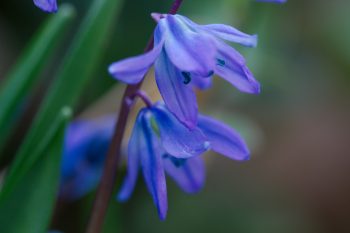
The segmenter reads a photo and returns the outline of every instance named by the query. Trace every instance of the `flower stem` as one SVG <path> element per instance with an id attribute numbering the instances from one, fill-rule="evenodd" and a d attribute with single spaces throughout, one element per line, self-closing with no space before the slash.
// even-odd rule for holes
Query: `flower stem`
<path id="1" fill-rule="evenodd" d="M 86 232 L 89 233 L 101 233 L 109 202 L 111 198 L 116 178 L 116 173 L 119 163 L 121 156 L 121 147 L 122 141 L 127 123 L 128 118 L 132 105 L 133 104 L 128 103 L 128 99 L 132 99 L 135 95 L 140 96 L 137 94 L 140 89 L 142 82 L 135 85 L 128 85 L 125 91 L 122 99 L 121 106 L 111 143 L 109 147 L 106 160 L 105 165 L 99 186 L 97 192 L 95 200 Z M 168 14 L 176 14 L 184 0 L 175 0 Z M 145 52 L 152 51 L 154 39 L 152 35 L 145 49 Z"/>
<path id="2" fill-rule="evenodd" d="M 169 9 L 169 14 L 176 14 L 179 9 L 180 8 L 182 3 L 183 3 L 183 0 L 175 0 L 170 10 Z"/>
<path id="3" fill-rule="evenodd" d="M 147 108 L 151 108 L 152 106 L 153 105 L 151 100 L 148 95 L 144 91 L 140 90 L 138 90 L 132 97 L 131 95 L 129 101 L 130 107 L 131 107 L 135 99 L 135 98 L 139 97 L 144 103 L 147 107 Z"/>

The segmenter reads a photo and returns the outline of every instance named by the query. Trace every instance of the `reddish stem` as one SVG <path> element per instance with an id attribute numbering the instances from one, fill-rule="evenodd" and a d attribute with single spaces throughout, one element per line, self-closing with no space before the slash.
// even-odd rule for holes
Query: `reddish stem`
<path id="1" fill-rule="evenodd" d="M 129 114 L 132 107 L 127 100 L 134 99 L 135 96 L 140 96 L 137 94 L 140 89 L 142 82 L 138 84 L 134 85 L 128 85 L 125 91 L 122 99 L 121 106 L 110 147 L 109 147 L 101 181 L 98 188 L 95 200 L 86 232 L 89 233 L 101 233 L 109 202 L 111 198 L 116 178 L 116 172 L 120 161 L 121 155 L 121 146 L 125 131 Z M 176 14 L 184 0 L 175 0 L 168 14 Z M 154 41 L 154 39 L 152 35 L 145 49 L 145 52 L 152 50 Z"/>
<path id="2" fill-rule="evenodd" d="M 141 99 L 148 108 L 152 107 L 152 105 L 153 105 L 151 100 L 147 94 L 143 91 L 142 90 L 138 90 L 133 96 L 130 96 L 130 105 L 132 105 L 134 101 L 137 97 Z"/>
<path id="3" fill-rule="evenodd" d="M 183 3 L 183 0 L 176 0 L 173 4 L 170 10 L 169 9 L 169 14 L 176 14 L 179 9 L 180 8 L 182 3 Z"/>

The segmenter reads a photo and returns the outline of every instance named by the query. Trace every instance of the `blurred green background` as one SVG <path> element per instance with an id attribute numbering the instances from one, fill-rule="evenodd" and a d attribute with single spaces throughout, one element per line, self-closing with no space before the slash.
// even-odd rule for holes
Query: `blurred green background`
<path id="1" fill-rule="evenodd" d="M 169 213 L 166 222 L 159 221 L 151 199 L 141 178 L 131 201 L 121 205 L 113 201 L 106 226 L 106 232 L 125 232 L 130 233 L 153 232 L 184 232 L 289 233 L 317 233 L 350 232 L 350 125 L 350 102 L 349 98 L 350 82 L 350 1 L 338 0 L 291 0 L 285 5 L 266 4 L 247 0 L 191 0 L 184 3 L 181 13 L 202 24 L 223 23 L 232 25 L 248 33 L 258 33 L 260 45 L 255 49 L 245 49 L 237 47 L 247 58 L 249 66 L 262 85 L 262 95 L 252 96 L 241 93 L 217 77 L 213 89 L 201 94 L 201 108 L 205 113 L 223 120 L 235 127 L 245 136 L 251 149 L 252 159 L 245 163 L 237 163 L 215 154 L 207 154 L 207 184 L 199 194 L 191 196 L 184 193 L 168 178 Z M 151 12 L 165 12 L 171 4 L 171 0 L 133 0 L 124 2 L 121 14 L 115 24 L 111 42 L 107 47 L 104 61 L 81 101 L 77 116 L 116 84 L 108 75 L 105 67 L 113 61 L 141 53 L 155 24 L 149 16 Z M 4 77 L 26 44 L 47 15 L 35 8 L 30 0 L 0 1 L 0 80 Z M 93 194 L 75 203 L 60 203 L 51 227 L 66 232 L 82 232 L 87 221 Z M 22 120 L 13 136 L 12 147 L 7 148 L 8 153 L 13 153 L 28 126 L 28 119 Z M 78 19 L 84 15 L 90 1 L 71 0 L 78 10 Z M 45 81 L 29 99 L 37 107 L 46 85 Z M 48 83 L 57 65 L 54 61 L 44 75 Z M 70 37 L 77 31 L 73 26 Z M 29 108 L 27 118 L 33 115 Z M 57 62 L 61 61 L 58 53 Z"/>

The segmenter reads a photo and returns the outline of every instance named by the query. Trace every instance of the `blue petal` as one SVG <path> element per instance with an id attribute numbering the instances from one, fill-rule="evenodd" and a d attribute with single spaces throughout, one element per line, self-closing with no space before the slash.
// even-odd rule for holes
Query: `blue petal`
<path id="1" fill-rule="evenodd" d="M 146 112 L 140 116 L 140 122 L 142 129 L 143 139 L 140 146 L 142 153 L 140 153 L 142 170 L 147 187 L 153 198 L 153 200 L 157 207 L 159 217 L 163 220 L 165 219 L 167 212 L 168 205 L 167 202 L 167 193 L 165 175 L 162 160 L 162 149 L 158 139 L 152 128 L 151 121 L 151 113 L 147 110 L 143 110 L 148 112 Z"/>
<path id="2" fill-rule="evenodd" d="M 46 12 L 52 13 L 57 12 L 57 8 L 58 9 L 56 0 L 33 0 L 34 3 L 37 7 Z"/>
<path id="3" fill-rule="evenodd" d="M 235 49 L 228 45 L 222 42 L 218 41 L 217 44 L 219 51 L 217 58 L 217 65 L 215 71 L 215 73 L 229 82 L 241 91 L 243 92 L 256 94 L 260 93 L 260 85 L 254 77 L 246 65 L 246 62 L 242 55 L 239 54 Z"/>
<path id="4" fill-rule="evenodd" d="M 138 83 L 143 79 L 147 72 L 159 55 L 162 50 L 164 42 L 163 35 L 159 30 L 155 30 L 155 34 L 154 49 L 149 52 L 142 55 L 130 58 L 125 59 L 114 63 L 109 66 L 109 73 L 116 79 L 125 83 L 130 84 L 134 84 Z"/>
<path id="5" fill-rule="evenodd" d="M 240 44 L 245 46 L 252 47 L 256 47 L 257 43 L 257 35 L 250 35 L 242 32 L 233 27 L 229 26 L 230 25 L 219 24 L 199 25 L 195 23 L 186 17 L 180 15 L 176 15 L 180 20 L 184 22 L 190 27 L 197 29 L 198 32 L 203 34 L 208 33 L 225 40 Z"/>
<path id="6" fill-rule="evenodd" d="M 174 117 L 172 113 L 167 110 L 164 104 L 159 103 L 151 110 L 154 116 L 157 124 L 164 149 L 168 153 L 175 157 L 180 158 L 187 158 L 199 155 L 209 149 L 209 143 L 206 138 L 201 131 L 197 127 L 191 130 L 186 127 Z"/>
<path id="7" fill-rule="evenodd" d="M 200 114 L 199 119 L 198 126 L 206 136 L 210 142 L 211 148 L 214 151 L 235 160 L 249 160 L 249 150 L 245 142 L 235 130 L 220 122 L 209 117 L 204 116 Z"/>
<path id="8" fill-rule="evenodd" d="M 208 89 L 212 87 L 212 76 L 208 77 L 203 77 L 195 75 L 192 75 L 192 79 L 191 84 L 195 87 L 199 88 L 200 90 L 204 90 Z"/>
<path id="9" fill-rule="evenodd" d="M 121 188 L 118 194 L 117 199 L 122 202 L 127 201 L 130 197 L 135 187 L 138 176 L 140 165 L 140 157 L 144 150 L 146 145 L 145 139 L 142 126 L 142 121 L 144 116 L 144 111 L 141 111 L 138 115 L 129 141 L 128 148 L 128 153 L 127 174 L 124 180 Z"/>
<path id="10" fill-rule="evenodd" d="M 179 70 L 194 73 L 205 76 L 212 71 L 215 64 L 216 47 L 212 36 L 206 33 L 199 33 L 195 31 L 195 29 L 190 27 L 176 15 L 167 15 L 167 17 L 159 20 L 158 26 L 159 30 L 166 34 L 165 47 L 166 52 L 172 62 Z"/>
<path id="11" fill-rule="evenodd" d="M 205 167 L 203 159 L 199 156 L 188 159 L 179 159 L 166 154 L 163 157 L 164 166 L 165 170 L 183 190 L 188 193 L 195 193 L 199 191 L 203 188 L 205 181 Z"/>
<path id="12" fill-rule="evenodd" d="M 151 17 L 157 22 L 163 18 L 167 17 L 167 14 L 157 13 L 151 13 Z"/>
<path id="13" fill-rule="evenodd" d="M 170 62 L 166 55 L 164 50 L 160 55 L 155 64 L 155 75 L 157 84 L 160 92 L 164 101 L 171 112 L 182 122 L 189 128 L 193 128 L 196 126 L 197 122 L 198 109 L 196 101 L 196 97 L 191 85 L 185 84 L 186 82 L 184 74 L 174 67 Z"/>
<path id="14" fill-rule="evenodd" d="M 107 150 L 112 136 L 115 119 L 114 117 L 106 117 L 93 121 L 77 121 L 69 125 L 66 134 L 61 169 L 61 179 L 60 196 L 65 199 L 72 200 L 78 199 L 94 188 L 95 188 L 101 176 Z"/>
<path id="15" fill-rule="evenodd" d="M 249 47 L 256 47 L 257 45 L 257 35 L 250 35 L 242 32 L 233 27 L 227 25 L 219 24 L 209 24 L 211 25 L 206 25 L 202 26 L 203 28 L 207 30 L 214 35 L 220 38 L 225 40 L 243 45 Z"/>

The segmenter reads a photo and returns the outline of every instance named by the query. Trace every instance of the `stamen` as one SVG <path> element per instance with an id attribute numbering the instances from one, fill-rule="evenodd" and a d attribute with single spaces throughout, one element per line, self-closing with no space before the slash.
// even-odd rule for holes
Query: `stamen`
<path id="1" fill-rule="evenodd" d="M 184 159 L 176 158 L 166 153 L 162 155 L 162 158 L 165 159 L 170 159 L 173 164 L 177 167 L 180 167 L 184 165 L 187 161 L 187 159 Z"/>
<path id="2" fill-rule="evenodd" d="M 217 59 L 217 63 L 218 61 L 217 65 L 221 66 L 225 66 L 225 64 L 226 64 L 224 60 L 220 59 Z"/>
<path id="3" fill-rule="evenodd" d="M 207 76 L 208 77 L 212 77 L 210 76 L 214 75 L 214 71 L 210 71 Z"/>
<path id="4" fill-rule="evenodd" d="M 171 160 L 175 166 L 179 168 L 180 167 L 185 165 L 183 164 L 185 164 L 187 160 L 185 159 L 181 159 L 173 157 L 171 157 Z"/>
<path id="5" fill-rule="evenodd" d="M 190 83 L 192 79 L 191 76 L 192 75 L 188 72 L 182 72 L 182 74 L 184 78 L 183 84 L 184 83 L 186 85 Z"/>

